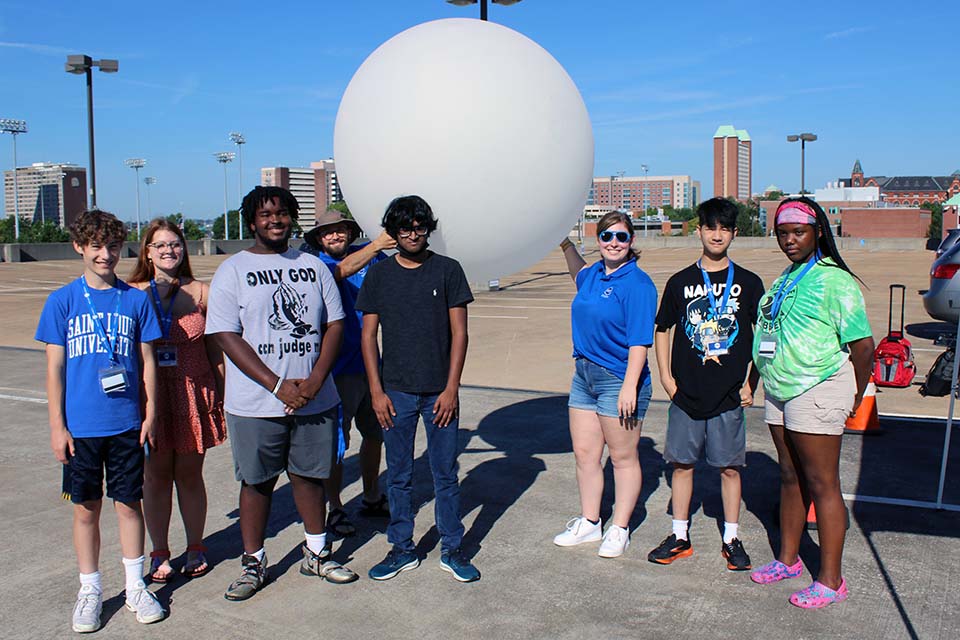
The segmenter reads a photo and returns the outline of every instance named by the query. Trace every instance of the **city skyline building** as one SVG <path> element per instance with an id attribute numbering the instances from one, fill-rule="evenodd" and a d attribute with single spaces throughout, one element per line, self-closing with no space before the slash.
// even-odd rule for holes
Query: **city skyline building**
<path id="1" fill-rule="evenodd" d="M 86 168 L 69 163 L 51 163 L 41 162 L 17 168 L 16 173 L 20 218 L 37 222 L 49 220 L 64 228 L 68 227 L 86 207 Z M 8 217 L 15 215 L 16 208 L 14 204 L 14 170 L 5 170 L 4 175 L 4 214 Z"/>
<path id="2" fill-rule="evenodd" d="M 281 166 L 261 168 L 261 185 L 282 187 L 290 191 L 298 201 L 300 209 L 297 221 L 304 233 L 315 226 L 317 215 L 323 213 L 332 203 L 343 199 L 336 176 L 335 163 L 332 158 L 311 163 L 310 167 L 289 167 Z"/>
<path id="3" fill-rule="evenodd" d="M 746 129 L 736 129 L 731 125 L 720 125 L 713 136 L 714 162 L 714 197 L 731 197 L 743 202 L 749 201 L 752 193 L 752 141 Z"/>
<path id="4" fill-rule="evenodd" d="M 942 203 L 960 192 L 960 169 L 947 176 L 865 176 L 859 158 L 854 163 L 850 178 L 839 178 L 838 182 L 841 187 L 853 188 L 874 187 L 879 190 L 881 200 L 889 204 L 914 207 L 927 203 Z"/>
<path id="5" fill-rule="evenodd" d="M 700 203 L 701 191 L 700 182 L 692 179 L 690 175 L 650 176 L 614 176 L 594 177 L 586 205 L 586 210 L 610 210 L 619 209 L 631 211 L 641 214 L 649 208 L 660 209 L 667 206 L 675 209 L 694 208 Z"/>

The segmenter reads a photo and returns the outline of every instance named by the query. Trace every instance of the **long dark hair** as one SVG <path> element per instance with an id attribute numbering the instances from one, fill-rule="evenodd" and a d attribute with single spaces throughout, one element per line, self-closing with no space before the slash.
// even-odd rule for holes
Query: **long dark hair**
<path id="1" fill-rule="evenodd" d="M 193 278 L 192 270 L 190 265 L 188 247 L 183 233 L 179 226 L 164 218 L 157 218 L 152 220 L 143 232 L 137 261 L 127 281 L 133 283 L 148 282 L 154 278 L 154 267 L 148 256 L 148 247 L 157 231 L 162 230 L 174 233 L 178 238 L 182 246 L 182 260 L 178 268 L 177 279 Z"/>
<path id="2" fill-rule="evenodd" d="M 788 204 L 793 202 L 802 203 L 814 211 L 815 215 L 814 231 L 817 235 L 817 242 L 818 262 L 827 266 L 834 266 L 822 262 L 822 258 L 829 257 L 835 262 L 836 266 L 847 272 L 865 286 L 861 278 L 852 271 L 841 257 L 835 242 L 830 223 L 822 207 L 813 200 L 805 196 L 797 196 L 784 199 L 777 208 L 777 213 Z"/>

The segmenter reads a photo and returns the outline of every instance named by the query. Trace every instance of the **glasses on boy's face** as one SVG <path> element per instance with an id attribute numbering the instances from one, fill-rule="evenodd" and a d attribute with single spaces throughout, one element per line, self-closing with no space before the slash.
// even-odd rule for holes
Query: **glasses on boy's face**
<path id="1" fill-rule="evenodd" d="M 606 243 L 612 242 L 615 237 L 619 243 L 625 243 L 629 241 L 631 236 L 627 231 L 615 231 L 605 230 L 599 233 L 599 240 Z"/>
<path id="2" fill-rule="evenodd" d="M 425 237 L 428 233 L 428 229 L 425 227 L 404 227 L 402 226 L 398 228 L 398 237 L 407 238 L 414 236 L 419 237 Z"/>
<path id="3" fill-rule="evenodd" d="M 146 245 L 159 251 L 169 250 L 173 251 L 177 251 L 182 249 L 182 244 L 178 241 L 171 242 L 161 242 L 151 243 Z"/>

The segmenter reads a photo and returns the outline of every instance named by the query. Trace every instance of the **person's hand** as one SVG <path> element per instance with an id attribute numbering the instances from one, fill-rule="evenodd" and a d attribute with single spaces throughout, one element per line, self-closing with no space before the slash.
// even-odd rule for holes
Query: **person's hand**
<path id="1" fill-rule="evenodd" d="M 385 231 L 384 231 L 372 242 L 374 246 L 378 251 L 389 250 L 396 248 L 397 244 L 396 240 Z"/>
<path id="2" fill-rule="evenodd" d="M 142 423 L 139 441 L 141 446 L 148 444 L 151 450 L 155 448 L 155 421 L 153 417 L 149 417 L 142 422 Z"/>
<path id="3" fill-rule="evenodd" d="M 75 453 L 74 442 L 71 434 L 66 428 L 56 429 L 51 431 L 51 448 L 57 460 L 62 464 L 67 464 L 69 460 Z"/>
<path id="4" fill-rule="evenodd" d="M 301 379 L 284 379 L 281 384 L 275 396 L 285 405 L 295 409 L 299 409 L 306 405 L 309 400 L 303 397 L 300 392 L 300 387 Z"/>
<path id="5" fill-rule="evenodd" d="M 753 393 L 747 385 L 741 387 L 740 391 L 741 407 L 749 407 L 753 405 L 754 398 Z"/>
<path id="6" fill-rule="evenodd" d="M 371 392 L 371 404 L 378 421 L 382 429 L 387 430 L 394 426 L 391 418 L 397 415 L 389 398 L 383 391 L 375 392 Z"/>
<path id="7" fill-rule="evenodd" d="M 671 376 L 662 378 L 661 383 L 662 386 L 666 392 L 670 400 L 672 400 L 677 391 L 678 387 L 674 378 Z"/>
<path id="8" fill-rule="evenodd" d="M 635 428 L 637 422 L 636 414 L 637 404 L 637 391 L 635 385 L 629 385 L 625 383 L 621 387 L 618 397 L 617 407 L 621 425 L 629 429 Z"/>
<path id="9" fill-rule="evenodd" d="M 459 405 L 458 393 L 458 389 L 445 389 L 438 397 L 433 406 L 434 420 L 434 424 L 440 428 L 443 428 L 449 425 L 451 421 L 457 417 Z"/>
<path id="10" fill-rule="evenodd" d="M 858 409 L 861 404 L 863 399 L 862 394 L 857 394 L 855 395 L 853 407 L 848 417 L 854 417 Z"/>

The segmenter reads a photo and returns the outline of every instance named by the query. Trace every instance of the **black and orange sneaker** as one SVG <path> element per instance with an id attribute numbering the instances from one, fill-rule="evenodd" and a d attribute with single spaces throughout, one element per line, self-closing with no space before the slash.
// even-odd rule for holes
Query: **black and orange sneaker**
<path id="1" fill-rule="evenodd" d="M 672 533 L 667 537 L 658 546 L 648 554 L 647 558 L 650 562 L 667 565 L 679 558 L 687 557 L 693 554 L 692 546 L 689 540 L 679 539 Z"/>
<path id="2" fill-rule="evenodd" d="M 727 569 L 733 571 L 743 571 L 750 570 L 752 567 L 750 558 L 739 539 L 735 538 L 729 543 L 723 543 L 721 550 L 722 555 L 727 561 Z"/>

